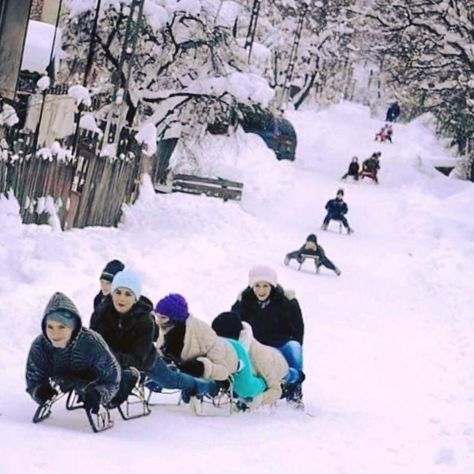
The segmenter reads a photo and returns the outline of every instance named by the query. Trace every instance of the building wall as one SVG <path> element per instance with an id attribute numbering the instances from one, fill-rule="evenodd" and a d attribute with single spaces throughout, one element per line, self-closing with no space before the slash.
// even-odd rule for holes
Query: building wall
<path id="1" fill-rule="evenodd" d="M 43 9 L 43 6 L 44 0 L 32 0 L 32 2 L 30 14 L 30 19 L 38 21 L 41 21 L 41 17 Z"/>
<path id="2" fill-rule="evenodd" d="M 54 25 L 56 22 L 56 18 L 58 13 L 58 9 L 60 5 L 60 0 L 32 0 L 32 5 L 31 10 L 30 19 L 40 21 Z"/>
<path id="3" fill-rule="evenodd" d="M 28 20 L 28 16 L 30 9 L 30 0 L 5 0 L 1 1 L 0 30 L 0 95 L 13 99 L 15 95 L 16 84 L 20 67 Z"/>

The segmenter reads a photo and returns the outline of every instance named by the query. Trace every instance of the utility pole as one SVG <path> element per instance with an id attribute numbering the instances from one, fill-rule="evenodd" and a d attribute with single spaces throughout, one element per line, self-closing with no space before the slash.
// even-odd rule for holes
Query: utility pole
<path id="1" fill-rule="evenodd" d="M 252 8 L 250 20 L 248 29 L 244 49 L 249 49 L 248 58 L 248 63 L 250 63 L 251 56 L 256 30 L 259 13 L 261 2 L 261 0 L 254 0 Z"/>
<path id="2" fill-rule="evenodd" d="M 113 100 L 109 114 L 106 127 L 105 135 L 106 139 L 109 135 L 112 122 L 116 123 L 116 129 L 113 142 L 116 147 L 120 138 L 120 132 L 123 126 L 127 112 L 126 99 L 128 92 L 130 78 L 133 67 L 133 60 L 141 27 L 144 3 L 145 0 L 132 0 L 130 4 L 130 11 L 127 20 L 120 58 L 117 69 L 114 73 L 112 79 L 114 85 Z"/>
<path id="3" fill-rule="evenodd" d="M 304 21 L 306 15 L 308 11 L 308 5 L 306 2 L 302 2 L 299 14 L 293 42 L 289 57 L 288 65 L 283 86 L 281 92 L 280 99 L 278 103 L 280 109 L 287 102 L 289 97 L 289 90 L 291 83 L 293 75 L 295 65 L 297 57 L 297 53 L 302 33 Z"/>
<path id="4" fill-rule="evenodd" d="M 101 0 L 97 0 L 95 13 L 92 30 L 90 38 L 88 55 L 87 57 L 82 86 L 87 87 L 88 85 L 88 80 L 90 72 L 92 67 L 95 49 L 97 28 L 101 5 Z M 80 124 L 83 108 L 83 104 L 80 104 L 78 108 L 77 121 L 74 135 L 72 151 L 74 155 L 75 153 L 79 142 Z"/>

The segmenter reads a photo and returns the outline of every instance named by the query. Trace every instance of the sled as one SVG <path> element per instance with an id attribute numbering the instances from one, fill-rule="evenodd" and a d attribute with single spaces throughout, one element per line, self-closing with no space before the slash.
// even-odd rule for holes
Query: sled
<path id="1" fill-rule="evenodd" d="M 127 421 L 133 419 L 139 418 L 144 416 L 148 416 L 151 412 L 151 410 L 148 403 L 148 399 L 145 386 L 143 382 L 141 382 L 135 386 L 129 395 L 126 401 L 116 407 L 122 419 Z"/>
<path id="2" fill-rule="evenodd" d="M 235 402 L 233 395 L 232 382 L 228 388 L 220 388 L 217 394 L 212 397 L 208 395 L 201 397 L 194 396 L 190 398 L 190 406 L 195 415 L 206 417 L 224 417 L 231 416 L 235 408 Z"/>
<path id="3" fill-rule="evenodd" d="M 177 389 L 166 389 L 145 378 L 144 384 L 146 396 L 147 403 L 149 407 L 156 406 L 165 406 L 180 405 L 182 400 L 181 395 L 181 390 Z"/>
<path id="4" fill-rule="evenodd" d="M 67 393 L 66 408 L 69 411 L 80 409 L 84 409 L 87 419 L 92 430 L 95 433 L 102 432 L 113 427 L 113 420 L 111 419 L 109 410 L 102 406 L 97 414 L 93 414 L 85 409 L 84 405 L 79 395 L 74 390 Z M 50 417 L 52 411 L 51 406 L 66 394 L 61 391 L 59 394 L 38 407 L 33 417 L 33 423 L 37 424 Z"/>

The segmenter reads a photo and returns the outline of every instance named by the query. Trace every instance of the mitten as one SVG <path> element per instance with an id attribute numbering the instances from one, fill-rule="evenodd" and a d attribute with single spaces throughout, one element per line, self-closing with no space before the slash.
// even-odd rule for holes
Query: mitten
<path id="1" fill-rule="evenodd" d="M 48 383 L 47 383 L 37 387 L 34 393 L 34 398 L 42 404 L 53 398 L 58 392 Z"/>
<path id="2" fill-rule="evenodd" d="M 178 367 L 181 371 L 195 377 L 202 377 L 204 373 L 204 365 L 202 362 L 195 359 L 185 361 L 179 364 Z"/>
<path id="3" fill-rule="evenodd" d="M 99 411 L 101 399 L 101 395 L 97 389 L 91 389 L 87 391 L 86 392 L 84 396 L 84 408 L 94 414 L 97 414 Z"/>

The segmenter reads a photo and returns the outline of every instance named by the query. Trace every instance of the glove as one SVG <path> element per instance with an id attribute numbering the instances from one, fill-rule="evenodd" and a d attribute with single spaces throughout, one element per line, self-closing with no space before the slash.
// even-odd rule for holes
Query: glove
<path id="1" fill-rule="evenodd" d="M 37 387 L 34 393 L 34 398 L 35 398 L 42 404 L 43 404 L 50 400 L 59 393 L 48 383 L 44 384 Z"/>
<path id="2" fill-rule="evenodd" d="M 101 395 L 98 390 L 94 389 L 87 390 L 84 396 L 84 408 L 94 414 L 97 414 L 99 411 L 101 399 Z"/>
<path id="3" fill-rule="evenodd" d="M 204 373 L 204 365 L 202 362 L 195 359 L 185 361 L 179 364 L 178 367 L 181 371 L 195 377 L 202 377 Z"/>

